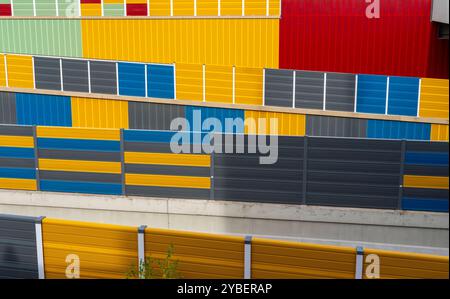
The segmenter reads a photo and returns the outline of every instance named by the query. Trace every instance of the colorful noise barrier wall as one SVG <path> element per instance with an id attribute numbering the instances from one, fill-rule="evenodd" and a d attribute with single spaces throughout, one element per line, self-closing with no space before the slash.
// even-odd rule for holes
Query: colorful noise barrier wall
<path id="1" fill-rule="evenodd" d="M 367 260 L 367 256 L 375 254 L 379 256 L 380 268 L 379 278 L 411 278 L 448 279 L 448 257 L 369 249 L 310 244 L 257 238 L 200 233 L 153 228 L 124 226 L 63 220 L 42 217 L 38 218 L 0 214 L 0 278 L 67 278 L 66 269 L 70 263 L 79 262 L 79 273 L 69 278 L 126 278 L 129 271 L 136 268 L 139 262 L 150 256 L 157 260 L 166 258 L 168 248 L 172 244 L 174 252 L 173 259 L 178 261 L 177 271 L 184 279 L 251 279 L 286 279 L 318 278 L 360 279 L 373 278 L 366 275 Z"/>
<path id="2" fill-rule="evenodd" d="M 226 132 L 226 119 L 231 118 L 246 124 L 235 128 L 235 133 L 256 134 L 263 134 L 268 133 L 289 136 L 355 137 L 360 138 L 449 141 L 449 124 L 429 123 L 401 120 L 383 120 L 338 116 L 319 115 L 256 110 L 184 105 L 172 103 L 150 102 L 142 102 L 123 99 L 103 99 L 39 94 L 4 92 L 0 91 L 0 124 L 38 125 L 51 126 L 98 128 L 112 128 L 158 130 L 171 130 L 171 122 L 179 117 L 186 118 L 192 126 L 194 119 L 194 114 L 199 112 L 202 121 L 214 116 L 220 123 L 220 127 L 213 128 L 218 132 Z M 275 119 L 279 125 L 276 129 L 270 126 L 270 119 Z M 200 126 L 198 130 L 206 130 Z"/>
<path id="3" fill-rule="evenodd" d="M 449 93 L 448 80 L 421 78 L 314 72 L 272 69 L 253 69 L 230 66 L 199 65 L 187 64 L 149 64 L 125 62 L 89 60 L 48 57 L 13 55 L 4 55 L 3 67 L 0 71 L 0 86 L 16 88 L 25 88 L 126 96 L 187 100 L 216 103 L 257 105 L 361 113 L 441 118 L 448 119 L 449 103 Z"/>
<path id="4" fill-rule="evenodd" d="M 279 136 L 276 145 L 276 159 L 273 164 L 263 164 L 260 159 L 271 154 L 255 154 L 250 145 L 258 137 L 270 145 L 271 140 L 264 136 L 236 134 L 214 134 L 222 139 L 222 147 L 212 148 L 210 134 L 187 132 L 159 131 L 47 127 L 34 127 L 2 125 L 0 139 L 0 188 L 11 189 L 98 194 L 106 194 L 223 200 L 368 208 L 418 210 L 441 212 L 448 212 L 448 143 L 340 138 Z M 172 148 L 171 139 L 181 136 L 189 148 L 187 152 L 175 154 Z M 14 136 L 21 132 L 33 132 L 33 136 Z M 27 139 L 35 142 L 31 144 L 24 144 Z M 243 141 L 238 147 L 238 139 Z"/>

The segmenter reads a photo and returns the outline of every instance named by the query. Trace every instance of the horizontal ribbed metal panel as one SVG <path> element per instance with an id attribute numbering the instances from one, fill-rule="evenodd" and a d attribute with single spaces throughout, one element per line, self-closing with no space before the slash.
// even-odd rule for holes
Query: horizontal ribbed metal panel
<path id="1" fill-rule="evenodd" d="M 159 98 L 174 99 L 174 67 L 165 65 L 147 65 L 147 93 L 148 97 Z"/>
<path id="2" fill-rule="evenodd" d="M 323 109 L 324 80 L 324 73 L 318 72 L 296 71 L 296 92 L 295 97 L 296 101 L 295 106 L 298 108 Z"/>
<path id="3" fill-rule="evenodd" d="M 353 112 L 355 107 L 355 85 L 356 75 L 352 74 L 336 73 L 327 73 L 326 90 L 326 110 L 342 111 L 346 111 Z"/>
<path id="4" fill-rule="evenodd" d="M 61 82 L 60 63 L 60 59 L 54 58 L 34 57 L 35 86 L 38 89 L 61 90 Z"/>
<path id="5" fill-rule="evenodd" d="M 357 106 L 357 107 L 357 112 L 366 113 L 385 114 L 386 110 L 387 82 L 387 76 L 359 75 L 358 76 Z"/>
<path id="6" fill-rule="evenodd" d="M 32 279 L 38 279 L 38 274 L 36 241 L 35 226 L 36 218 L 0 214 L 0 278 L 5 279 L 13 278 Z"/>
<path id="7" fill-rule="evenodd" d="M 185 110 L 184 106 L 178 105 L 157 104 L 151 103 L 131 102 L 131 100 L 128 104 L 128 110 L 129 128 L 132 129 L 161 130 L 170 130 L 170 125 L 173 120 L 180 117 L 185 118 Z"/>
<path id="8" fill-rule="evenodd" d="M 63 59 L 62 62 L 63 86 L 64 91 L 89 92 L 89 84 L 88 77 L 89 79 L 87 61 L 81 60 Z"/>
<path id="9" fill-rule="evenodd" d="M 116 72 L 116 63 L 111 62 L 95 61 L 90 61 L 90 71 L 91 93 L 98 93 L 115 94 L 117 93 Z"/>
<path id="10" fill-rule="evenodd" d="M 16 113 L 16 95 L 15 93 L 5 92 L 0 92 L 0 124 L 16 124 L 17 120 Z"/>
<path id="11" fill-rule="evenodd" d="M 244 133 L 244 122 L 245 114 L 244 110 L 236 109 L 216 108 L 196 106 L 185 106 L 186 118 L 190 126 L 190 129 L 185 131 L 197 131 L 195 132 L 203 131 L 208 132 L 213 130 L 210 128 L 203 128 L 204 121 L 209 118 L 213 118 L 218 119 L 221 128 L 215 127 L 214 131 L 218 132 L 235 133 Z M 235 120 L 237 125 L 232 127 L 233 128 L 227 126 L 227 120 L 231 121 Z M 200 118 L 196 119 L 197 115 Z M 196 126 L 202 126 L 201 128 Z"/>
<path id="12" fill-rule="evenodd" d="M 143 97 L 146 95 L 145 84 L 145 65 L 141 64 L 129 63 L 118 63 L 118 76 L 119 94 L 121 95 L 138 96 Z"/>
<path id="13" fill-rule="evenodd" d="M 15 125 L 0 125 L 0 135 L 13 136 L 33 136 L 33 127 L 29 126 Z"/>
<path id="14" fill-rule="evenodd" d="M 293 71 L 289 70 L 267 69 L 265 71 L 265 105 L 270 106 L 289 107 L 293 107 Z"/>
<path id="15" fill-rule="evenodd" d="M 367 138 L 397 139 L 422 140 L 430 140 L 431 130 L 431 125 L 426 123 L 415 123 L 396 121 L 374 120 L 368 120 Z"/>
<path id="16" fill-rule="evenodd" d="M 337 137 L 354 137 L 363 138 L 367 137 L 367 120 L 363 119 L 332 117 L 324 116 L 306 115 L 306 129 L 307 135 L 312 136 Z"/>
<path id="17" fill-rule="evenodd" d="M 389 77 L 389 86 L 388 109 L 388 114 L 392 115 L 396 115 L 417 116 L 419 89 L 419 78 L 397 77 Z"/>

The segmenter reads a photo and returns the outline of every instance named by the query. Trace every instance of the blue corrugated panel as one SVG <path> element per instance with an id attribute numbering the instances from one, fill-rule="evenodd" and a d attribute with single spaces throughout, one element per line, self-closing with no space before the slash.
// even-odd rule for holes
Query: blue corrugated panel
<path id="1" fill-rule="evenodd" d="M 119 94 L 121 95 L 136 96 L 145 97 L 145 64 L 127 63 L 118 63 L 119 90 Z"/>
<path id="2" fill-rule="evenodd" d="M 121 184 L 104 183 L 82 182 L 56 181 L 44 180 L 40 180 L 40 189 L 43 191 L 66 192 L 75 193 L 105 194 L 110 195 L 122 195 L 122 188 Z"/>
<path id="3" fill-rule="evenodd" d="M 373 120 L 369 120 L 367 130 L 367 138 L 394 139 L 422 140 L 430 140 L 431 128 L 431 124 L 419 123 L 415 123 L 395 121 Z"/>
<path id="4" fill-rule="evenodd" d="M 406 164 L 417 165 L 423 165 L 444 166 L 448 166 L 449 162 L 449 154 L 447 153 L 425 152 L 407 152 L 405 156 L 405 162 Z"/>
<path id="5" fill-rule="evenodd" d="M 419 78 L 405 77 L 390 77 L 389 82 L 388 112 L 389 115 L 394 115 L 417 116 L 419 85 Z"/>
<path id="6" fill-rule="evenodd" d="M 0 177 L 3 178 L 8 178 L 29 179 L 35 179 L 36 177 L 36 170 L 31 168 L 1 168 L 0 166 Z"/>
<path id="7" fill-rule="evenodd" d="M 387 76 L 365 75 L 358 75 L 357 107 L 357 112 L 366 113 L 385 114 L 386 105 L 387 85 Z"/>
<path id="8" fill-rule="evenodd" d="M 0 147 L 0 157 L 5 158 L 5 157 L 10 158 L 25 158 L 34 159 L 34 149 L 32 148 L 25 148 L 5 147 Z"/>
<path id="9" fill-rule="evenodd" d="M 138 142 L 161 143 L 170 143 L 175 134 L 178 134 L 177 137 L 181 137 L 184 133 L 183 139 L 186 140 L 190 137 L 191 132 L 159 131 L 132 130 L 124 130 L 124 140 L 128 142 Z M 198 133 L 201 136 L 202 140 L 205 134 Z M 193 143 L 193 140 L 190 140 L 190 143 Z M 179 140 L 179 138 L 176 139 Z"/>
<path id="10" fill-rule="evenodd" d="M 186 106 L 186 118 L 188 121 L 190 127 L 189 129 L 193 131 L 213 132 L 238 133 L 244 133 L 244 111 L 237 109 L 212 108 L 208 107 L 204 107 Z M 230 126 L 234 120 L 237 126 Z M 214 125 L 214 130 L 210 125 L 212 122 Z M 206 122 L 204 121 L 210 119 Z"/>
<path id="11" fill-rule="evenodd" d="M 37 142 L 38 148 L 43 149 L 53 149 L 76 150 L 80 150 L 103 151 L 111 151 L 116 152 L 120 151 L 120 141 L 96 140 L 88 140 L 70 139 L 48 138 L 38 138 Z"/>
<path id="12" fill-rule="evenodd" d="M 173 66 L 157 65 L 147 65 L 147 97 L 174 99 L 174 70 Z"/>
<path id="13" fill-rule="evenodd" d="M 402 201 L 402 209 L 405 210 L 422 211 L 445 212 L 449 212 L 449 204 L 448 200 L 444 199 L 424 199 L 412 198 L 408 198 L 404 197 Z"/>
<path id="14" fill-rule="evenodd" d="M 71 103 L 71 97 L 33 94 L 17 93 L 16 98 L 17 124 L 24 125 L 37 125 L 60 126 L 72 126 Z"/>

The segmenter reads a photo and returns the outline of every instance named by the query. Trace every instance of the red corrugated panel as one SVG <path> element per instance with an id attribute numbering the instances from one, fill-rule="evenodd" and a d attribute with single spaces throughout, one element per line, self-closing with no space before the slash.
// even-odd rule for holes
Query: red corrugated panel
<path id="1" fill-rule="evenodd" d="M 127 14 L 127 16 L 147 16 L 147 4 L 126 4 Z"/>
<path id="2" fill-rule="evenodd" d="M 448 77 L 448 52 L 444 55 L 445 44 L 448 50 L 448 41 L 438 41 L 434 34 L 433 25 L 430 21 L 431 0 L 381 0 L 380 19 L 370 19 L 366 17 L 366 9 L 369 4 L 362 0 L 283 0 L 282 17 L 280 24 L 280 68 L 326 71 L 424 77 L 431 73 L 435 77 Z M 437 53 L 439 57 L 431 55 Z"/>
<path id="3" fill-rule="evenodd" d="M 437 39 L 439 27 L 437 23 L 433 23 L 431 40 L 427 74 L 426 73 L 426 77 L 433 78 L 442 78 L 449 79 L 449 39 Z"/>
<path id="4" fill-rule="evenodd" d="M 80 3 L 83 4 L 90 4 L 88 3 L 93 4 L 101 4 L 101 0 L 80 0 Z"/>
<path id="5" fill-rule="evenodd" d="M 0 4 L 0 16 L 9 16 L 13 15 L 11 13 L 11 5 L 9 4 Z"/>

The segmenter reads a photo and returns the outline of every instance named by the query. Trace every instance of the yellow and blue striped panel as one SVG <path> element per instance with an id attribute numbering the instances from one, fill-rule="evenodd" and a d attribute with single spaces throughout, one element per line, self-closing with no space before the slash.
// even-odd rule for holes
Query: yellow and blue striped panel
<path id="1" fill-rule="evenodd" d="M 26 126 L 0 125 L 0 188 L 5 189 L 36 190 L 37 188 L 36 177 L 35 154 L 34 145 L 33 128 Z"/>
<path id="2" fill-rule="evenodd" d="M 449 160 L 448 149 L 448 143 L 438 142 L 412 142 L 407 144 L 405 156 L 405 165 L 403 181 L 403 186 L 402 209 L 441 212 L 448 212 L 448 206 L 449 202 L 448 195 L 449 182 L 448 173 L 448 164 Z"/>
<path id="3" fill-rule="evenodd" d="M 37 127 L 37 144 L 39 152 L 39 162 L 40 189 L 44 191 L 67 192 L 117 195 L 122 194 L 122 174 L 121 159 L 120 130 L 116 129 L 65 128 L 59 127 Z"/>
<path id="4" fill-rule="evenodd" d="M 172 138 L 177 132 L 161 131 L 152 131 L 124 130 L 124 152 L 126 195 L 146 196 L 198 198 L 209 198 L 211 185 L 210 180 L 210 168 L 211 162 L 210 155 L 203 152 L 196 154 L 178 154 L 171 151 L 170 145 Z M 186 137 L 190 138 L 192 134 L 187 133 Z"/>

